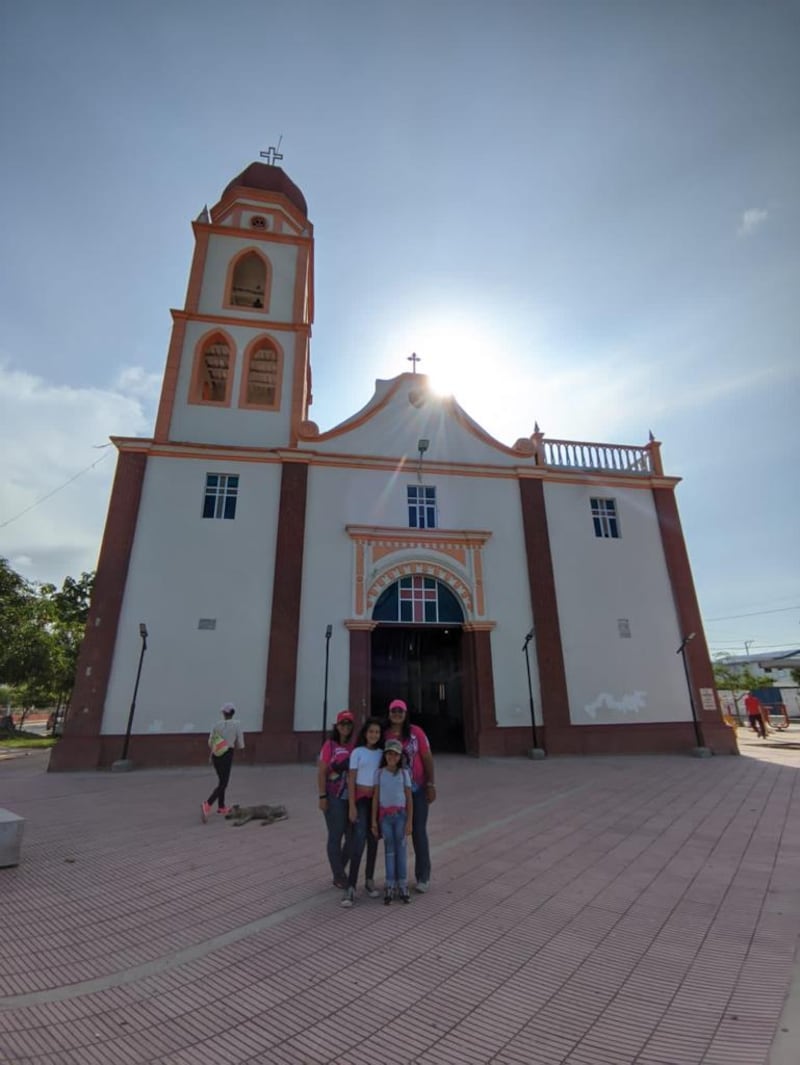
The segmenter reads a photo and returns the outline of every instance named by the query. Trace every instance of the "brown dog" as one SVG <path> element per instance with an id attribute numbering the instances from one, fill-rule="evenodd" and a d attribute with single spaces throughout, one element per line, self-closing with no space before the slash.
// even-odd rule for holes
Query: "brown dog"
<path id="1" fill-rule="evenodd" d="M 270 824 L 276 821 L 288 819 L 288 813 L 285 805 L 271 805 L 241 806 L 235 803 L 231 808 L 230 812 L 225 815 L 225 820 L 233 820 L 235 828 L 247 823 L 252 820 L 259 820 L 262 825 Z"/>

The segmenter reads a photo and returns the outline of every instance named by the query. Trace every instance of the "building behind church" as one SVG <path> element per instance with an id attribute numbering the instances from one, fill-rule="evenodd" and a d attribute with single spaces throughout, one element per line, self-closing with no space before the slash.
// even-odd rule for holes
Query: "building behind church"
<path id="1" fill-rule="evenodd" d="M 327 716 L 348 705 L 359 718 L 384 713 L 389 699 L 402 696 L 438 751 L 517 756 L 532 747 L 531 706 L 536 714 L 536 743 L 552 754 L 688 750 L 697 745 L 690 692 L 705 744 L 718 753 L 736 753 L 735 737 L 721 718 L 675 498 L 677 479 L 664 474 L 657 440 L 638 446 L 555 440 L 538 431 L 509 445 L 494 439 L 453 400 L 432 393 L 423 374 L 412 372 L 378 383 L 368 405 L 327 432 L 311 421 L 310 335 L 314 308 L 313 231 L 303 194 L 279 167 L 254 163 L 229 183 L 217 204 L 194 223 L 195 247 L 184 308 L 172 311 L 173 327 L 153 439 L 113 438 L 119 453 L 89 620 L 64 734 L 50 761 L 53 769 L 102 767 L 119 758 L 140 661 L 140 622 L 150 632 L 137 694 L 130 753 L 137 764 L 191 764 L 207 758 L 206 735 L 221 703 L 233 701 L 245 731 L 249 758 L 257 762 L 306 760 L 315 756 L 323 724 L 326 647 L 330 652 Z"/>

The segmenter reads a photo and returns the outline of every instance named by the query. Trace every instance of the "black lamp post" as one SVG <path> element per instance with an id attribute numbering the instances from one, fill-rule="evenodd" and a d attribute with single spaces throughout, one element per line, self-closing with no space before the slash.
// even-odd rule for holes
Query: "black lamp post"
<path id="1" fill-rule="evenodd" d="M 533 628 L 526 634 L 522 649 L 525 655 L 531 722 L 533 744 L 531 754 L 532 757 L 539 757 L 545 752 L 539 746 L 537 738 L 533 693 L 529 657 L 529 644 L 535 634 Z"/>
<path id="2" fill-rule="evenodd" d="M 142 668 L 143 659 L 147 646 L 148 631 L 145 623 L 139 623 L 139 634 L 142 642 L 132 699 L 124 742 L 120 762 L 126 763 L 128 750 L 134 715 L 139 684 Z"/>
<path id="3" fill-rule="evenodd" d="M 323 704 L 322 737 L 322 741 L 324 742 L 327 730 L 328 687 L 329 669 L 329 654 L 330 642 L 332 635 L 332 625 L 328 624 L 325 631 L 325 638 L 326 642 L 325 655 L 324 689 Z"/>
<path id="4" fill-rule="evenodd" d="M 682 641 L 676 653 L 681 655 L 689 696 L 695 735 L 698 749 L 703 749 L 705 746 L 698 717 L 693 693 L 688 662 L 686 656 L 686 646 L 691 640 L 695 638 L 695 632 L 691 632 L 683 637 Z"/>

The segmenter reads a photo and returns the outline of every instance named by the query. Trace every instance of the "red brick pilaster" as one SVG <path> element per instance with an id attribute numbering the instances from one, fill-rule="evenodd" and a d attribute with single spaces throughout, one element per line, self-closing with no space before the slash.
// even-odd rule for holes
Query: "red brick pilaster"
<path id="1" fill-rule="evenodd" d="M 523 478 L 519 482 L 530 594 L 539 680 L 541 692 L 541 709 L 545 735 L 544 743 L 550 753 L 559 753 L 560 740 L 566 740 L 567 732 L 571 727 L 565 670 L 558 614 L 558 607 L 545 506 L 543 482 L 539 479 Z"/>
<path id="2" fill-rule="evenodd" d="M 372 633 L 376 623 L 368 622 L 346 622 L 350 637 L 349 648 L 349 687 L 348 692 L 349 708 L 355 716 L 358 723 L 362 723 L 371 714 L 371 645 Z"/>
<path id="3" fill-rule="evenodd" d="M 690 675 L 692 692 L 696 711 L 701 724 L 705 744 L 717 753 L 738 753 L 734 730 L 724 725 L 718 706 L 715 682 L 679 515 L 674 489 L 665 487 L 654 487 L 653 494 L 667 570 L 671 584 L 681 638 L 695 632 L 694 638 L 686 644 L 685 653 Z M 717 709 L 703 709 L 700 687 L 714 692 Z"/>
<path id="4" fill-rule="evenodd" d="M 468 623 L 464 626 L 462 650 L 464 669 L 464 688 L 463 692 L 464 708 L 464 735 L 466 752 L 475 755 L 491 754 L 495 753 L 491 740 L 497 728 L 491 644 L 491 625 L 474 626 Z"/>
<path id="5" fill-rule="evenodd" d="M 136 524 L 147 457 L 142 453 L 122 452 L 118 458 L 84 640 L 81 646 L 73 691 L 61 741 L 52 751 L 49 770 L 97 768 L 101 750 L 100 737 L 104 707 Z"/>
<path id="6" fill-rule="evenodd" d="M 263 758 L 272 761 L 297 760 L 297 743 L 294 732 L 294 719 L 303 565 L 308 468 L 304 462 L 284 462 L 282 469 L 268 654 L 262 735 L 256 739 L 256 760 Z"/>

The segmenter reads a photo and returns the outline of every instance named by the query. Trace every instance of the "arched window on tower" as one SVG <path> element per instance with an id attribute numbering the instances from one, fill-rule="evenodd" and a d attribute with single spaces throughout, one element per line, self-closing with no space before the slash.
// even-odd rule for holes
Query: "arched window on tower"
<path id="1" fill-rule="evenodd" d="M 269 302 L 270 272 L 269 264 L 266 258 L 254 249 L 250 249 L 238 257 L 232 264 L 228 279 L 227 306 L 255 309 L 267 309 Z"/>
<path id="2" fill-rule="evenodd" d="M 240 398 L 240 407 L 252 407 L 265 410 L 277 410 L 280 406 L 283 359 L 283 355 L 276 341 L 269 337 L 259 337 L 249 347 L 244 362 Z"/>
<path id="3" fill-rule="evenodd" d="M 197 348 L 191 401 L 224 405 L 229 402 L 230 386 L 232 375 L 232 344 L 223 333 L 215 333 L 203 338 Z"/>

